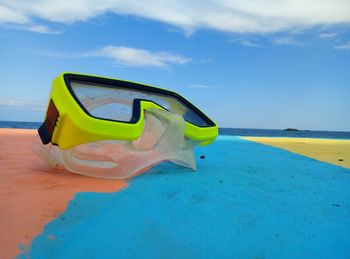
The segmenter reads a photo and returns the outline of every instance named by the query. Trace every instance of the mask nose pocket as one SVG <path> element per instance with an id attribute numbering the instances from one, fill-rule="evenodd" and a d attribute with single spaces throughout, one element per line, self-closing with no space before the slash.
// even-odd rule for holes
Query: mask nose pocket
<path id="1" fill-rule="evenodd" d="M 51 144 L 44 145 L 39 141 L 34 141 L 33 146 L 33 150 L 38 156 L 54 165 L 62 165 L 67 169 L 75 173 L 101 178 L 118 179 L 123 179 L 138 175 L 152 166 L 164 161 L 171 161 L 177 164 L 195 169 L 196 166 L 193 151 L 196 144 L 195 142 L 185 137 L 185 133 L 186 123 L 181 115 L 158 109 L 145 109 L 144 128 L 143 134 L 138 139 L 131 141 L 109 140 L 100 141 L 79 145 L 73 148 L 65 150 Z"/>

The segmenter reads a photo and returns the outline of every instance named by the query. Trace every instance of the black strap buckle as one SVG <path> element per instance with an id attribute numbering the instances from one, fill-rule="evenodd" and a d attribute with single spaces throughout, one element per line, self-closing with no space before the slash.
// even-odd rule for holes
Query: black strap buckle
<path id="1" fill-rule="evenodd" d="M 55 128 L 57 120 L 59 116 L 58 110 L 57 109 L 51 98 L 47 111 L 47 113 L 46 118 L 43 124 L 39 127 L 38 132 L 40 137 L 43 144 L 47 144 L 50 143 L 52 138 L 53 132 Z"/>

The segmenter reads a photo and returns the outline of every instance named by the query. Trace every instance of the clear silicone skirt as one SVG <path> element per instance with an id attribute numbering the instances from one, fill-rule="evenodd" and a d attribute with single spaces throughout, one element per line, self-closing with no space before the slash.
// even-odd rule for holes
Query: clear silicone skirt
<path id="1" fill-rule="evenodd" d="M 147 109 L 145 113 L 144 130 L 142 135 L 137 139 L 132 141 L 114 140 L 96 141 L 96 142 L 79 145 L 73 148 L 64 150 L 55 145 L 49 144 L 43 145 L 38 135 L 33 144 L 33 151 L 37 156 L 46 161 L 52 166 L 63 166 L 68 170 L 72 172 L 84 175 L 102 178 L 117 179 L 125 179 L 139 174 L 146 170 L 150 167 L 164 161 L 171 161 L 175 163 L 196 170 L 196 162 L 194 156 L 194 149 L 197 143 L 185 136 L 185 129 L 186 125 L 183 116 L 165 110 L 153 109 Z"/>

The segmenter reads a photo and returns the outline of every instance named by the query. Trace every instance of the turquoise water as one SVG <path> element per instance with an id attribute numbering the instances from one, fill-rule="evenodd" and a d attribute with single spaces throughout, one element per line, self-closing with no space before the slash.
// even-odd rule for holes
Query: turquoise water
<path id="1" fill-rule="evenodd" d="M 35 238 L 31 246 L 22 256 L 34 258 L 350 258 L 350 170 L 318 161 L 286 151 L 233 137 L 221 136 L 214 144 L 196 149 L 198 168 L 196 172 L 168 163 L 161 164 L 151 169 L 146 173 L 132 179 L 128 188 L 120 192 L 108 194 L 94 193 L 79 193 L 69 204 L 67 211 L 46 226 L 42 234 Z M 205 155 L 205 159 L 199 159 L 200 155 Z"/>
<path id="2" fill-rule="evenodd" d="M 243 136 L 255 136 L 278 137 L 296 137 L 317 138 L 321 138 L 344 139 L 350 139 L 350 132 L 345 132 L 323 131 L 304 131 L 306 130 L 294 131 L 275 130 L 267 129 L 255 129 L 233 128 L 220 128 L 219 131 L 220 135 Z M 38 122 L 28 122 L 6 121 L 0 121 L 0 128 L 15 128 L 34 129 L 38 129 L 42 123 Z"/>

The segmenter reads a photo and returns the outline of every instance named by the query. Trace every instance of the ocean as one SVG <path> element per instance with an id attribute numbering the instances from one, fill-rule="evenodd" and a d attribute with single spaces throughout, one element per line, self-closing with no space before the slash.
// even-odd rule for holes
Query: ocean
<path id="1" fill-rule="evenodd" d="M 219 128 L 219 135 L 246 136 L 250 136 L 273 137 L 290 137 L 313 138 L 319 138 L 342 139 L 350 139 L 350 132 L 332 131 L 312 131 L 306 130 L 290 131 L 271 129 L 259 129 L 237 128 Z M 38 129 L 41 124 L 40 122 L 32 122 L 10 121 L 0 121 L 0 128 L 10 128 L 33 129 Z"/>

